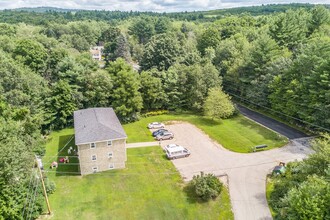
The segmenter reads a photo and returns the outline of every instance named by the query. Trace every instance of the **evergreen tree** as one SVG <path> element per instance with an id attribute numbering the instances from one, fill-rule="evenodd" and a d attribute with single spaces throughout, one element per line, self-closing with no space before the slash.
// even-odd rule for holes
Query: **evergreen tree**
<path id="1" fill-rule="evenodd" d="M 299 44 L 305 42 L 308 31 L 308 27 L 309 15 L 305 10 L 299 10 L 295 11 L 289 10 L 285 13 L 282 13 L 275 17 L 274 23 L 270 27 L 270 32 L 271 36 L 275 39 L 280 46 L 284 46 L 292 50 L 296 49 Z"/>
<path id="2" fill-rule="evenodd" d="M 115 62 L 110 63 L 109 67 L 107 69 L 110 75 L 113 80 L 113 88 L 111 96 L 112 103 L 111 103 L 114 110 L 121 120 L 126 121 L 132 121 L 136 120 L 139 113 L 143 106 L 143 101 L 141 95 L 139 91 L 140 85 L 140 81 L 138 73 L 135 72 L 130 65 L 125 63 L 125 62 L 122 58 L 118 58 Z"/>
<path id="3" fill-rule="evenodd" d="M 132 61 L 131 60 L 131 56 L 130 51 L 129 44 L 125 36 L 126 35 L 120 34 L 117 39 L 116 45 L 118 46 L 114 52 L 114 56 L 115 58 L 119 58 L 120 57 L 124 59 L 128 62 Z"/>

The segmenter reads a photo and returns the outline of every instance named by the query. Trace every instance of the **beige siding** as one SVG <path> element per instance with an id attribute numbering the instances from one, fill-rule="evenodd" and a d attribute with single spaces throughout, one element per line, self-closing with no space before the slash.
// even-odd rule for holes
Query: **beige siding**
<path id="1" fill-rule="evenodd" d="M 126 152 L 126 148 L 125 144 L 126 142 L 125 138 L 120 140 L 112 140 L 112 146 L 107 146 L 107 141 L 103 142 L 95 142 L 97 148 L 91 149 L 89 144 L 78 145 L 79 160 L 80 166 L 81 175 L 85 175 L 88 174 L 93 173 L 93 167 L 98 167 L 98 172 L 105 171 L 111 169 L 110 166 L 112 164 L 114 165 L 114 169 L 118 169 L 125 168 L 125 163 L 127 159 Z M 96 161 L 92 161 L 92 156 L 96 154 Z M 109 153 L 113 153 L 112 158 L 109 158 Z"/>

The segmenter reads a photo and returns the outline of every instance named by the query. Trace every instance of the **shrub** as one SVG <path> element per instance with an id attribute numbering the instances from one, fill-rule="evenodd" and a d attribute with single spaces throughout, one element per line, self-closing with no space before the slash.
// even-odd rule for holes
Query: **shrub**
<path id="1" fill-rule="evenodd" d="M 49 194 L 53 194 L 54 193 L 56 189 L 56 185 L 54 181 L 52 181 L 47 178 L 45 181 L 46 192 Z"/>
<path id="2" fill-rule="evenodd" d="M 157 110 L 159 111 L 154 111 L 148 112 L 143 115 L 146 117 L 155 116 L 160 115 L 167 114 L 170 112 L 167 110 Z"/>
<path id="3" fill-rule="evenodd" d="M 212 174 L 205 174 L 201 171 L 201 175 L 194 176 L 192 181 L 190 183 L 195 194 L 202 199 L 202 200 L 207 201 L 211 199 L 215 199 L 216 197 L 220 195 L 223 185 L 217 177 Z"/>

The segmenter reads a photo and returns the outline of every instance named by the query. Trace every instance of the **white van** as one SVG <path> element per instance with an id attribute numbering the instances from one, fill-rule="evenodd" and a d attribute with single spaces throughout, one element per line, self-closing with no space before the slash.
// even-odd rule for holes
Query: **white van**
<path id="1" fill-rule="evenodd" d="M 183 147 L 178 145 L 177 147 L 166 148 L 166 150 L 165 148 L 166 154 L 168 159 L 174 159 L 184 157 L 188 157 L 190 155 L 190 151 Z"/>

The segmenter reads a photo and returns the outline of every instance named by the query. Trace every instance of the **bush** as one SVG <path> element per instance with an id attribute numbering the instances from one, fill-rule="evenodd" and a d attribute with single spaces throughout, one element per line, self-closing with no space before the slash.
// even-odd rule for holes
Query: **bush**
<path id="1" fill-rule="evenodd" d="M 54 193 L 56 189 L 56 185 L 54 181 L 52 181 L 47 178 L 45 181 L 46 192 L 49 194 L 53 194 Z"/>
<path id="2" fill-rule="evenodd" d="M 167 114 L 170 112 L 167 110 L 157 110 L 159 111 L 154 111 L 148 112 L 143 115 L 146 117 L 155 116 L 160 115 Z"/>
<path id="3" fill-rule="evenodd" d="M 201 171 L 201 175 L 194 176 L 193 179 L 190 184 L 193 189 L 194 193 L 203 200 L 206 201 L 213 199 L 220 195 L 223 185 L 217 177 L 212 174 L 205 174 Z"/>

